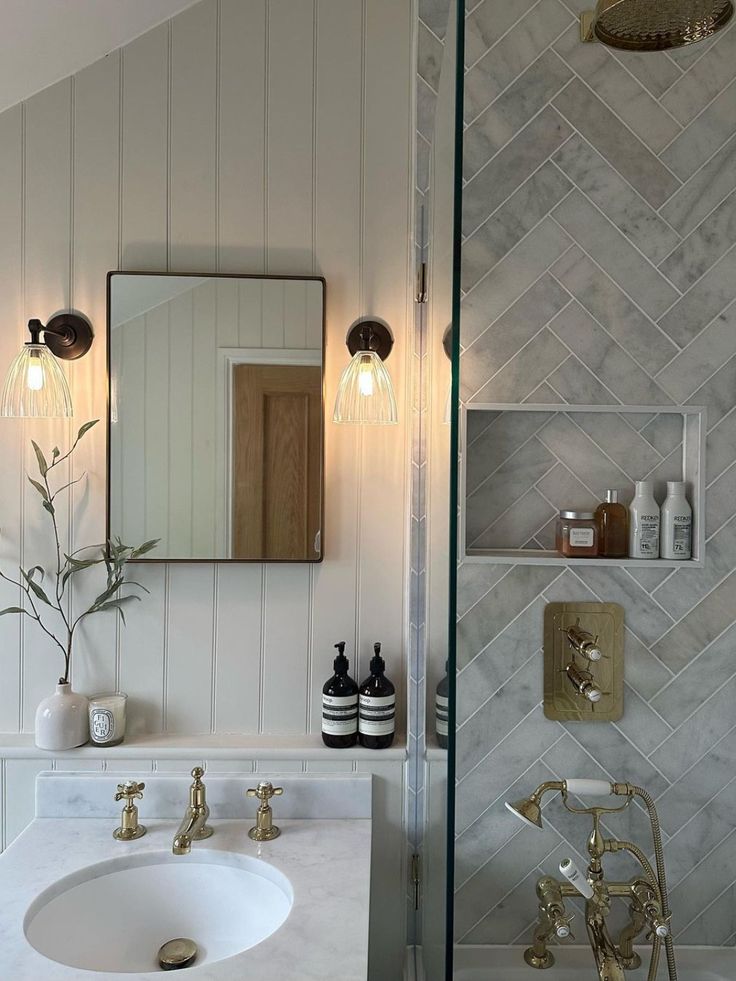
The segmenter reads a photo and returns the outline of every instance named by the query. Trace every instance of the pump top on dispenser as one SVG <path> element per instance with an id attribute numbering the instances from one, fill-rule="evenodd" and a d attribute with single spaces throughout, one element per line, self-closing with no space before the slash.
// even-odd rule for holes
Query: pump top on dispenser
<path id="1" fill-rule="evenodd" d="M 377 642 L 374 646 L 374 655 L 370 663 L 370 674 L 360 686 L 359 701 L 359 741 L 362 746 L 373 749 L 386 749 L 393 743 L 395 728 L 395 688 L 391 681 L 385 677 L 385 663 L 381 653 L 381 644 Z"/>
<path id="2" fill-rule="evenodd" d="M 326 683 L 323 688 L 322 719 L 322 736 L 324 744 L 331 748 L 348 748 L 356 744 L 358 733 L 358 685 L 348 674 L 349 662 L 345 654 L 345 642 L 338 642 L 335 646 L 339 653 L 334 660 L 334 674 Z"/>

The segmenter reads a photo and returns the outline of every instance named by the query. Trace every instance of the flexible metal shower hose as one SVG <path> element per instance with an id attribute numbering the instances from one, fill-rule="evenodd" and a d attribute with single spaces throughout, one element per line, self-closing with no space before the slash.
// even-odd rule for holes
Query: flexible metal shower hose
<path id="1" fill-rule="evenodd" d="M 633 785 L 632 790 L 634 794 L 642 799 L 647 809 L 653 837 L 657 877 L 661 898 L 663 915 L 669 924 L 671 913 L 667 888 L 662 837 L 660 824 L 654 800 L 646 790 Z M 673 940 L 671 930 L 665 940 L 665 947 L 669 977 L 669 981 L 677 981 L 677 973 Z M 659 954 L 655 937 L 653 952 L 653 964 L 656 977 L 655 954 L 658 962 Z M 652 976 L 650 970 L 650 981 L 653 981 Z"/>

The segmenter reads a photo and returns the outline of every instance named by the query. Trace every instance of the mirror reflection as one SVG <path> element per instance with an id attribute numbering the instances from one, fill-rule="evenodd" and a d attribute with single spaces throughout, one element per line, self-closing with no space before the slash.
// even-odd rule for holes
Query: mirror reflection
<path id="1" fill-rule="evenodd" d="M 155 559 L 314 562 L 322 559 L 324 280 L 311 278 L 110 273 L 108 295 L 110 406 L 109 431 L 109 534 L 127 541 L 161 538 Z"/>

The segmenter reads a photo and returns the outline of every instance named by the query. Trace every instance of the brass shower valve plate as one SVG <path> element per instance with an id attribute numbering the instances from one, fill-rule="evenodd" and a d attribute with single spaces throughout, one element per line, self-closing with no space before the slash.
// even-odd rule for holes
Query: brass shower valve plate
<path id="1" fill-rule="evenodd" d="M 555 602 L 546 605 L 544 616 L 544 713 L 547 718 L 558 721 L 571 722 L 577 721 L 596 722 L 616 721 L 622 717 L 624 708 L 624 610 L 617 603 L 571 603 Z M 585 631 L 597 639 L 596 645 L 602 653 L 602 658 L 594 661 L 589 660 L 570 643 L 566 632 L 572 627 Z M 573 665 L 573 677 L 585 676 L 600 693 L 600 699 L 594 702 L 578 691 L 572 682 L 568 670 L 568 665 Z"/>

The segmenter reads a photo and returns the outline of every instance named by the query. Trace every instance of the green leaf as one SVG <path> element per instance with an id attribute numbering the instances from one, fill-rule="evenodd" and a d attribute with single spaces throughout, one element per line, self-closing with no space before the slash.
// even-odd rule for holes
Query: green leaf
<path id="1" fill-rule="evenodd" d="M 42 566 L 37 565 L 29 569 L 27 573 L 22 569 L 20 570 L 24 578 L 29 582 L 34 578 L 36 572 L 40 573 L 40 578 L 42 582 L 45 576 L 45 571 Z"/>
<path id="2" fill-rule="evenodd" d="M 101 612 L 116 609 L 119 613 L 124 625 L 126 625 L 125 615 L 123 609 L 124 605 L 132 601 L 140 601 L 140 597 L 133 595 L 128 596 L 108 601 L 96 609 L 95 612 Z"/>
<path id="3" fill-rule="evenodd" d="M 27 612 L 24 609 L 19 607 L 10 607 L 0 611 L 0 617 L 8 614 L 23 614 Z"/>
<path id="4" fill-rule="evenodd" d="M 82 437 L 100 421 L 98 420 L 92 420 L 84 424 L 80 429 L 77 436 L 77 441 L 81 440 Z"/>
<path id="5" fill-rule="evenodd" d="M 55 460 L 59 455 L 60 457 L 60 451 L 58 447 L 54 447 L 52 451 L 52 455 Z"/>
<path id="6" fill-rule="evenodd" d="M 43 500 L 42 505 L 51 515 L 55 515 L 55 510 L 53 504 L 49 501 Z"/>
<path id="7" fill-rule="evenodd" d="M 53 606 L 45 592 L 38 584 L 31 579 L 28 579 L 28 586 L 37 597 L 49 606 Z"/>
<path id="8" fill-rule="evenodd" d="M 42 497 L 43 499 L 47 501 L 49 500 L 48 493 L 43 485 L 39 482 L 28 476 L 28 480 L 34 487 Z"/>
<path id="9" fill-rule="evenodd" d="M 35 452 L 39 468 L 41 475 L 45 477 L 49 469 L 43 453 L 37 443 L 33 440 L 31 441 Z"/>
<path id="10" fill-rule="evenodd" d="M 160 539 L 154 539 L 144 543 L 140 546 L 132 549 L 131 556 L 133 558 L 146 554 L 156 548 L 160 541 Z"/>

